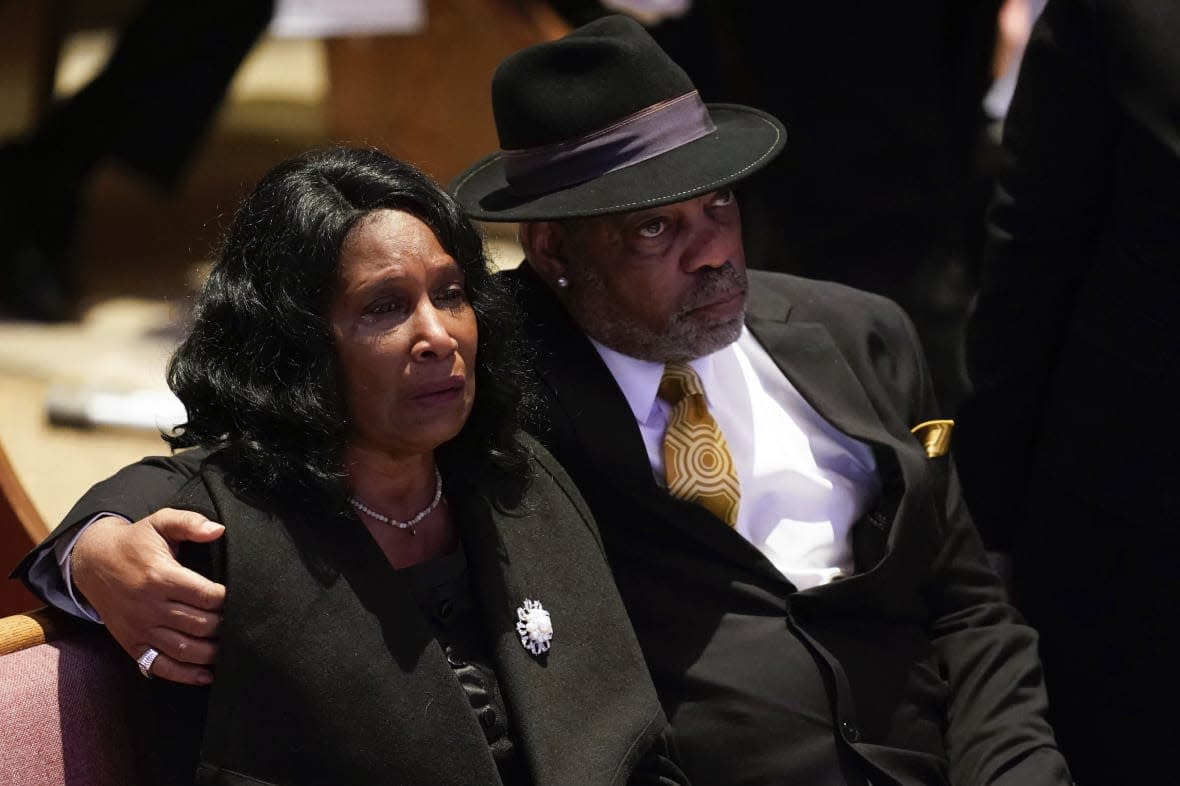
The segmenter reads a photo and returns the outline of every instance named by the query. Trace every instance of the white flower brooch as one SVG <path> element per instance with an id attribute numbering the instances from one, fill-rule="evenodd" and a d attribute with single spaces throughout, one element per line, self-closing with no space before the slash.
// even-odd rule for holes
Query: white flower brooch
<path id="1" fill-rule="evenodd" d="M 534 655 L 539 655 L 548 651 L 553 635 L 553 630 L 549 612 L 544 610 L 541 603 L 526 598 L 522 606 L 517 609 L 518 621 L 515 626 L 520 638 L 522 645 Z"/>

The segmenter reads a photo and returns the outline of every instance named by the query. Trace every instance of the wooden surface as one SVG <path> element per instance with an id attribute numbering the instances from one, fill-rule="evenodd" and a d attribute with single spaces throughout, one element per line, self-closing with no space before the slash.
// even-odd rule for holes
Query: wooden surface
<path id="1" fill-rule="evenodd" d="M 16 475 L 0 445 L 0 560 L 6 573 L 41 537 L 41 533 L 44 528 L 40 517 Z M 35 607 L 38 601 L 18 581 L 0 579 L 0 614 L 10 614 Z"/>
<path id="2" fill-rule="evenodd" d="M 77 621 L 58 611 L 44 607 L 35 608 L 30 606 L 28 611 L 0 617 L 0 656 L 4 655 L 44 643 L 53 641 L 71 631 L 79 629 L 83 623 Z"/>
<path id="3" fill-rule="evenodd" d="M 519 48 L 563 35 L 569 29 L 545 3 L 519 0 L 427 0 L 428 28 L 418 35 L 334 38 L 326 42 L 330 90 L 327 110 L 328 134 L 336 139 L 374 145 L 414 163 L 444 184 L 473 162 L 498 148 L 490 100 L 491 74 L 502 59 Z"/>

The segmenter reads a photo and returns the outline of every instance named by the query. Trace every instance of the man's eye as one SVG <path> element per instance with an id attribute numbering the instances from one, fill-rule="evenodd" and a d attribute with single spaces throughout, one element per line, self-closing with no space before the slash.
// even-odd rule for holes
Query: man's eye
<path id="1" fill-rule="evenodd" d="M 658 218 L 643 224 L 638 228 L 639 235 L 648 239 L 657 237 L 663 233 L 667 225 L 666 221 L 662 218 Z"/>
<path id="2" fill-rule="evenodd" d="M 713 198 L 711 201 L 712 206 L 718 207 L 727 206 L 735 202 L 735 194 L 733 190 L 729 189 L 725 189 L 715 193 Z"/>

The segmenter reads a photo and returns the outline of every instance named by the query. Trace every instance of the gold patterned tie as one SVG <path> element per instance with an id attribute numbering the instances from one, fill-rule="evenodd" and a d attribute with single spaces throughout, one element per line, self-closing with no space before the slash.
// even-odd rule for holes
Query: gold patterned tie
<path id="1" fill-rule="evenodd" d="M 664 439 L 663 449 L 668 490 L 672 495 L 701 505 L 732 527 L 736 524 L 740 493 L 736 469 L 719 426 L 708 411 L 701 382 L 694 370 L 686 364 L 673 363 L 666 366 L 658 392 L 659 397 L 672 406 Z"/>

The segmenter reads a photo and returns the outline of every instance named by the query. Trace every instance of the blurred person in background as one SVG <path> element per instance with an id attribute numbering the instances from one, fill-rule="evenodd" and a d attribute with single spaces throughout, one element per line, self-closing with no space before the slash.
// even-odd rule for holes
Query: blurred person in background
<path id="1" fill-rule="evenodd" d="M 978 302 L 969 324 L 967 359 L 975 392 L 959 409 L 955 454 L 969 505 L 989 549 L 1010 556 L 1015 601 L 1039 632 L 1054 727 L 1080 784 L 1160 783 L 1176 779 L 1169 717 L 1180 691 L 1175 665 L 1180 655 L 1173 618 L 1180 599 L 1174 564 L 1180 549 L 1180 432 L 1174 410 L 1180 395 L 1180 39 L 1180 5 L 1170 0 L 1049 0 L 1032 30 L 1004 125 L 1002 170 L 988 219 L 988 244 Z"/>
<path id="2" fill-rule="evenodd" d="M 0 316 L 43 321 L 77 319 L 79 304 L 75 236 L 85 204 L 86 188 L 99 163 L 115 161 L 163 192 L 176 190 L 207 131 L 240 64 L 266 30 L 274 12 L 275 0 L 207 0 L 203 2 L 148 0 L 137 5 L 135 14 L 120 31 L 113 53 L 98 75 L 77 93 L 51 107 L 38 126 L 0 146 L 0 276 Z"/>

